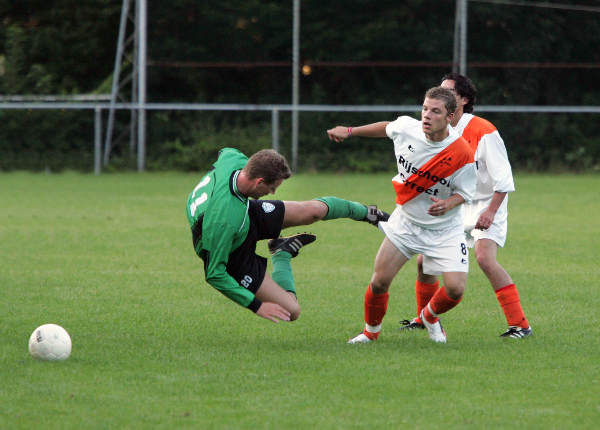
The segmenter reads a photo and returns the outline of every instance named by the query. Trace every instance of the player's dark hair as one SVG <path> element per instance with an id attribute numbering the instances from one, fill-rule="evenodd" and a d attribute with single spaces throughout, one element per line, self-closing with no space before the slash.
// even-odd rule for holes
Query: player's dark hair
<path id="1" fill-rule="evenodd" d="M 288 179 L 291 175 L 291 171 L 285 157 L 274 150 L 270 149 L 263 149 L 252 155 L 249 159 L 244 169 L 249 179 L 263 178 L 267 184 L 271 184 L 280 179 Z"/>
<path id="2" fill-rule="evenodd" d="M 443 76 L 442 81 L 447 80 L 453 80 L 455 83 L 454 89 L 459 96 L 467 98 L 469 100 L 467 104 L 463 107 L 463 111 L 467 113 L 471 113 L 473 112 L 477 94 L 477 90 L 471 80 L 467 77 L 458 73 L 450 73 Z"/>
<path id="3" fill-rule="evenodd" d="M 433 87 L 428 90 L 425 95 L 425 98 L 435 99 L 443 101 L 446 109 L 449 114 L 455 112 L 457 107 L 456 98 L 453 92 L 448 89 L 440 87 Z"/>

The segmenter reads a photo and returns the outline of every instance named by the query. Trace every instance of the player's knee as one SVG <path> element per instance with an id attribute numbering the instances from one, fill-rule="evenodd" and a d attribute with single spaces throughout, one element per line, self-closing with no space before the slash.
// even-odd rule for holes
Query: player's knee
<path id="1" fill-rule="evenodd" d="M 301 311 L 301 309 L 299 305 L 297 303 L 296 306 L 294 306 L 290 309 L 287 310 L 290 312 L 290 321 L 294 321 L 298 319 L 300 315 Z"/>
<path id="2" fill-rule="evenodd" d="M 387 292 L 391 283 L 391 281 L 387 281 L 386 279 L 377 277 L 374 277 L 371 281 L 371 290 L 372 290 L 374 294 L 382 294 Z"/>
<path id="3" fill-rule="evenodd" d="M 325 203 L 318 200 L 312 200 L 308 202 L 307 211 L 312 223 L 323 219 L 327 215 L 329 208 Z"/>
<path id="4" fill-rule="evenodd" d="M 476 259 L 479 266 L 484 272 L 484 273 L 488 273 L 491 269 L 492 270 L 495 264 L 496 263 L 494 259 L 485 253 L 476 253 Z"/>
<path id="5" fill-rule="evenodd" d="M 293 301 L 290 301 L 284 306 L 286 309 L 290 314 L 290 321 L 294 321 L 298 319 L 300 315 L 301 311 L 301 308 L 298 302 L 295 294 L 291 292 L 287 292 L 293 299 Z"/>
<path id="6" fill-rule="evenodd" d="M 324 217 L 322 216 L 321 216 L 319 212 L 315 211 L 313 211 L 308 214 L 307 224 L 311 224 L 320 220 Z"/>
<path id="7" fill-rule="evenodd" d="M 458 283 L 454 284 L 449 284 L 445 285 L 446 294 L 453 300 L 459 300 L 464 294 L 465 288 L 465 284 L 463 283 Z"/>
<path id="8" fill-rule="evenodd" d="M 308 225 L 320 220 L 324 218 L 327 213 L 327 206 L 322 202 L 314 200 L 299 203 L 300 205 L 299 220 L 298 224 L 303 225 Z"/>

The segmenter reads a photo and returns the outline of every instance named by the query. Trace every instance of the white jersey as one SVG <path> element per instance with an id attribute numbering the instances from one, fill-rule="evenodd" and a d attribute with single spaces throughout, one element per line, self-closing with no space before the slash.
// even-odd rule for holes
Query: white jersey
<path id="1" fill-rule="evenodd" d="M 475 191 L 476 177 L 472 148 L 449 126 L 449 136 L 442 141 L 436 142 L 428 140 L 422 130 L 421 122 L 411 117 L 402 116 L 386 126 L 386 134 L 394 143 L 394 149 L 399 173 L 392 179 L 396 194 L 397 209 L 411 222 L 421 227 L 431 229 L 444 229 L 457 226 L 462 227 L 463 219 L 462 204 L 440 216 L 431 216 L 426 212 L 433 202 L 430 197 L 445 199 L 454 194 L 460 194 L 467 203 L 472 199 Z"/>
<path id="2" fill-rule="evenodd" d="M 464 112 L 454 130 L 464 138 L 475 152 L 475 158 L 477 174 L 477 185 L 473 200 L 490 200 L 495 192 L 511 192 L 515 190 L 511 167 L 504 143 L 495 126 L 487 120 Z M 508 195 L 504 200 L 505 205 L 508 199 Z"/>

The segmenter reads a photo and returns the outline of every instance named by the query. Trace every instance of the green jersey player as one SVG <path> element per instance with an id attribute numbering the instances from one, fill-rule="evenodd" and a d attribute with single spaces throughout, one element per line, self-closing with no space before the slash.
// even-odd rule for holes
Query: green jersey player
<path id="1" fill-rule="evenodd" d="M 266 195 L 274 193 L 284 180 L 292 175 L 284 157 L 273 150 L 261 150 L 249 158 L 235 148 L 223 148 L 213 169 L 204 176 L 187 198 L 187 215 L 196 254 L 203 260 L 206 279 L 209 284 L 238 304 L 273 322 L 296 320 L 300 313 L 291 266 L 291 258 L 297 256 L 300 248 L 314 241 L 316 236 L 306 233 L 279 238 L 282 228 L 310 224 L 316 221 L 343 218 L 365 221 L 375 225 L 388 219 L 389 215 L 373 206 L 334 197 L 323 197 L 308 201 L 257 200 Z M 272 276 L 266 273 L 267 259 L 256 254 L 256 242 L 270 238 L 268 244 L 273 266 Z"/>

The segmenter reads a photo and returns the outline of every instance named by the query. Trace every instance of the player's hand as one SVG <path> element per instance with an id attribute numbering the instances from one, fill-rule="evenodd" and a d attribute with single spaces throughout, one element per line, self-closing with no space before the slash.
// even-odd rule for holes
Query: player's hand
<path id="1" fill-rule="evenodd" d="M 348 128 L 349 127 L 341 126 L 337 126 L 329 130 L 327 130 L 327 134 L 330 140 L 333 141 L 337 142 L 341 142 L 347 138 L 349 137 Z"/>
<path id="2" fill-rule="evenodd" d="M 256 314 L 266 319 L 268 319 L 276 323 L 280 321 L 290 321 L 290 312 L 278 304 L 271 302 L 263 302 L 257 311 Z"/>
<path id="3" fill-rule="evenodd" d="M 475 229 L 483 230 L 487 230 L 492 224 L 494 219 L 495 213 L 492 212 L 488 210 L 486 210 L 479 217 L 475 226 Z"/>
<path id="4" fill-rule="evenodd" d="M 439 216 L 443 215 L 451 209 L 451 208 L 447 200 L 443 200 L 435 197 L 429 197 L 434 202 L 428 209 L 428 214 L 434 216 Z"/>

